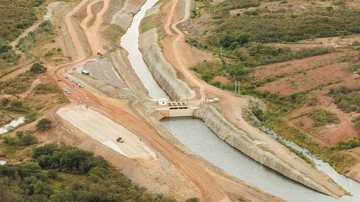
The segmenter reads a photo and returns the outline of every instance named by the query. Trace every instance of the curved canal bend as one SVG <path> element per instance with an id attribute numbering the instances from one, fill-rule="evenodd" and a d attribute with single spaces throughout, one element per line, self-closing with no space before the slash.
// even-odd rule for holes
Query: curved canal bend
<path id="1" fill-rule="evenodd" d="M 302 202 L 306 201 L 323 202 L 356 202 L 360 201 L 360 184 L 339 174 L 327 164 L 316 158 L 300 147 L 296 148 L 309 156 L 315 163 L 319 169 L 330 176 L 341 186 L 354 195 L 352 197 L 346 196 L 340 199 L 333 198 L 317 192 L 291 180 L 264 166 L 256 162 L 232 147 L 220 139 L 209 129 L 205 125 L 201 120 L 192 118 L 172 118 L 161 121 L 164 126 L 183 144 L 195 153 L 214 165 L 228 173 L 257 187 L 268 193 L 275 195 L 292 202 Z M 168 97 L 154 79 L 143 59 L 142 54 L 139 50 L 139 27 L 142 19 L 148 9 L 155 5 L 158 0 L 148 0 L 141 9 L 135 16 L 132 24 L 125 35 L 121 39 L 121 46 L 128 51 L 129 55 L 128 57 L 132 66 L 142 82 L 149 92 L 150 96 L 154 98 L 161 98 Z M 291 142 L 284 142 L 293 147 L 299 147 Z"/>

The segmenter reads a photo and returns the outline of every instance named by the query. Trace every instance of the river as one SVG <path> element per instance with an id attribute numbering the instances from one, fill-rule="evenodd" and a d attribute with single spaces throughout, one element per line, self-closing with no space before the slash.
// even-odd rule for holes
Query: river
<path id="1" fill-rule="evenodd" d="M 202 120 L 191 118 L 173 118 L 160 121 L 164 126 L 184 145 L 193 152 L 217 167 L 230 174 L 248 183 L 260 188 L 266 192 L 275 195 L 292 202 L 360 202 L 360 184 L 353 181 L 338 174 L 327 164 L 318 159 L 314 160 L 318 168 L 333 178 L 337 183 L 348 191 L 352 192 L 353 197 L 346 196 L 340 199 L 333 198 L 317 192 L 291 180 L 264 166 L 254 161 L 220 139 L 209 129 L 205 125 Z M 139 25 L 147 10 L 156 4 L 157 0 L 148 0 L 143 6 L 141 10 L 135 15 L 133 23 L 121 40 L 121 46 L 125 48 L 129 53 L 128 57 L 132 66 L 147 89 L 152 98 L 163 98 L 168 96 L 159 86 L 152 76 L 148 68 L 143 60 L 141 52 L 139 50 Z"/>

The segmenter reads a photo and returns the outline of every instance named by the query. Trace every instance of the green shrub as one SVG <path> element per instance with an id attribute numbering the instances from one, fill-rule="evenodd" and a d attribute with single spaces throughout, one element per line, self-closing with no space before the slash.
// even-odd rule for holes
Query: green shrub
<path id="1" fill-rule="evenodd" d="M 11 105 L 12 108 L 19 108 L 23 107 L 23 104 L 21 100 L 13 100 L 10 105 Z"/>
<path id="2" fill-rule="evenodd" d="M 31 132 L 27 131 L 18 131 L 15 137 L 5 137 L 4 139 L 4 143 L 10 146 L 29 146 L 37 143 L 37 140 L 35 136 L 33 136 Z"/>
<path id="3" fill-rule="evenodd" d="M 32 65 L 30 69 L 30 72 L 37 74 L 41 74 L 46 72 L 47 70 L 47 68 L 42 65 L 38 63 L 36 63 Z"/>
<path id="4" fill-rule="evenodd" d="M 58 177 L 58 171 L 53 169 L 49 170 L 48 169 L 47 174 L 48 178 L 53 179 L 57 179 Z"/>
<path id="5" fill-rule="evenodd" d="M 360 112 L 360 89 L 356 88 L 341 87 L 337 89 L 331 89 L 329 93 L 334 99 L 335 104 L 344 111 L 347 112 Z"/>
<path id="6" fill-rule="evenodd" d="M 49 35 L 54 34 L 53 26 L 49 20 L 47 20 L 42 23 L 33 31 L 23 38 L 21 38 L 16 46 L 18 48 L 23 52 L 27 52 L 36 42 L 42 35 L 43 34 Z M 54 53 L 52 51 L 45 53 L 45 57 L 47 55 L 49 56 Z"/>
<path id="7" fill-rule="evenodd" d="M 7 98 L 2 98 L 0 102 L 1 108 L 3 108 L 7 107 L 10 102 L 11 101 Z"/>
<path id="8" fill-rule="evenodd" d="M 30 123 L 34 121 L 35 121 L 38 116 L 39 115 L 37 111 L 30 111 L 32 112 L 28 112 L 25 116 L 25 119 L 26 123 Z"/>
<path id="9" fill-rule="evenodd" d="M 308 116 L 312 119 L 314 123 L 313 124 L 314 127 L 319 127 L 324 126 L 330 124 L 339 124 L 340 122 L 340 121 L 336 114 L 333 113 L 329 111 L 321 109 L 316 109 L 307 113 Z"/>
<path id="10" fill-rule="evenodd" d="M 353 123 L 355 129 L 357 130 L 360 135 L 360 116 L 357 117 L 352 120 L 352 124 Z"/>
<path id="11" fill-rule="evenodd" d="M 336 146 L 331 148 L 333 150 L 347 150 L 352 149 L 358 147 L 360 147 L 360 141 L 355 139 L 352 139 L 348 141 L 343 141 L 339 142 Z"/>
<path id="12" fill-rule="evenodd" d="M 36 127 L 38 131 L 45 131 L 50 129 L 52 125 L 52 121 L 51 121 L 47 119 L 42 119 L 37 123 Z"/>
<path id="13" fill-rule="evenodd" d="M 185 201 L 187 202 L 198 202 L 201 200 L 198 198 L 190 198 Z"/>
<path id="14" fill-rule="evenodd" d="M 8 42 L 12 41 L 18 37 L 24 30 L 32 25 L 37 19 L 34 8 L 41 6 L 44 1 L 42 0 L 12 0 L 10 4 L 8 0 L 0 0 L 0 6 L 1 4 L 0 12 L 1 16 L 0 23 L 0 38 Z"/>
<path id="15" fill-rule="evenodd" d="M 210 42 L 217 38 L 221 39 L 226 35 L 226 44 L 230 44 L 237 41 L 237 36 L 241 35 L 244 31 L 251 36 L 250 41 L 266 43 L 269 42 L 293 42 L 306 39 L 328 37 L 341 36 L 360 33 L 359 11 L 350 9 L 337 9 L 331 12 L 330 12 L 325 8 L 314 9 L 300 14 L 294 15 L 289 12 L 267 13 L 260 13 L 263 15 L 244 15 L 234 16 L 230 15 L 228 11 L 230 8 L 221 4 L 215 8 L 217 17 L 223 20 L 214 21 L 215 26 L 211 26 L 210 34 L 208 39 Z"/>
<path id="16" fill-rule="evenodd" d="M 45 145 L 41 147 L 34 148 L 33 159 L 25 160 L 26 162 L 15 165 L 7 164 L 0 167 L 0 189 L 2 194 L 0 198 L 6 201 L 47 201 L 51 202 L 68 201 L 85 201 L 83 202 L 98 201 L 114 202 L 121 201 L 156 202 L 172 202 L 175 201 L 162 195 L 158 195 L 147 192 L 145 189 L 134 184 L 117 169 L 111 167 L 106 164 L 98 162 L 97 157 L 94 157 L 92 153 L 70 147 L 54 145 Z M 66 167 L 73 169 L 74 164 L 76 169 L 80 168 L 74 163 L 78 163 L 82 165 L 92 165 L 90 171 L 79 176 L 59 171 Z M 66 159 L 62 159 L 63 154 L 75 150 L 79 153 L 86 153 L 87 158 L 80 162 L 76 162 L 78 159 L 71 159 L 75 162 L 70 163 Z M 54 162 L 50 165 L 55 169 L 49 169 L 36 162 L 45 161 Z"/>
<path id="17" fill-rule="evenodd" d="M 91 169 L 97 167 L 105 169 L 108 169 L 108 165 L 106 161 L 99 157 L 95 157 L 92 153 L 74 148 L 70 147 L 59 146 L 57 145 L 49 144 L 42 147 L 35 148 L 33 153 L 33 157 L 39 164 L 43 169 L 57 169 L 58 171 L 75 174 L 88 174 Z"/>

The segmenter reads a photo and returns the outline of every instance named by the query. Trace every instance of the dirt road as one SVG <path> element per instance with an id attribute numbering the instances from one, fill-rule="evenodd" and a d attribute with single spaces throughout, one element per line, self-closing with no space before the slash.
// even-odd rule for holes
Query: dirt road
<path id="1" fill-rule="evenodd" d="M 185 13 L 183 18 L 178 22 L 173 22 L 179 7 L 180 0 L 173 0 L 170 2 L 171 6 L 170 12 L 166 12 L 167 17 L 166 17 L 164 30 L 168 36 L 163 43 L 163 52 L 168 61 L 179 71 L 183 74 L 187 82 L 200 89 L 201 98 L 197 102 L 202 102 L 207 97 L 218 97 L 222 101 L 216 107 L 224 117 L 238 128 L 243 131 L 252 139 L 264 146 L 269 151 L 279 158 L 283 163 L 288 165 L 289 169 L 294 169 L 298 171 L 323 186 L 330 190 L 330 192 L 340 196 L 344 194 L 343 190 L 342 190 L 326 176 L 313 168 L 303 160 L 288 150 L 288 149 L 246 122 L 243 116 L 243 110 L 247 107 L 249 100 L 247 97 L 238 97 L 229 92 L 224 91 L 206 83 L 190 70 L 192 61 L 197 56 L 187 54 L 193 50 L 185 41 L 185 35 L 176 27 L 179 23 L 184 22 L 189 18 L 190 4 L 190 0 L 186 0 L 185 5 Z"/>
<path id="2" fill-rule="evenodd" d="M 179 22 L 173 23 L 176 11 L 177 11 L 180 0 L 175 0 L 172 5 L 165 24 L 164 28 L 167 34 L 171 37 L 172 41 L 171 46 L 171 50 L 173 51 L 172 55 L 175 59 L 175 66 L 181 69 L 180 70 L 188 80 L 193 87 L 194 85 L 199 88 L 200 99 L 196 102 L 199 104 L 204 101 L 206 98 L 204 86 L 201 81 L 195 78 L 196 77 L 192 72 L 188 71 L 189 64 L 187 58 L 183 56 L 183 52 L 181 42 L 185 40 L 185 35 L 178 29 L 177 25 L 181 23 L 186 21 L 190 16 L 190 12 L 191 0 L 185 0 L 185 12 L 184 16 Z M 174 29 L 175 33 L 171 30 Z"/>
<path id="3" fill-rule="evenodd" d="M 81 25 L 80 25 L 83 30 L 90 45 L 92 56 L 96 56 L 98 52 L 101 53 L 105 53 L 105 51 L 102 45 L 99 32 L 101 24 L 103 23 L 103 19 L 102 19 L 105 13 L 109 8 L 110 2 L 109 0 L 101 1 L 102 0 L 97 0 L 92 2 L 87 5 L 86 10 L 87 15 L 85 19 L 81 22 Z M 93 13 L 92 11 L 92 7 L 96 4 L 101 2 L 105 3 L 104 4 L 101 9 L 98 13 Z M 91 19 L 95 18 L 95 22 L 90 26 L 88 25 Z"/>
<path id="4" fill-rule="evenodd" d="M 184 153 L 161 136 L 157 132 L 153 127 L 149 125 L 132 113 L 130 109 L 122 102 L 95 94 L 87 89 L 81 89 L 67 79 L 63 79 L 67 69 L 84 64 L 94 58 L 95 51 L 101 50 L 101 41 L 98 36 L 98 30 L 102 23 L 102 18 L 108 7 L 108 1 L 104 1 L 104 6 L 100 12 L 96 15 L 94 24 L 90 27 L 84 26 L 88 23 L 81 23 L 83 30 L 92 50 L 92 56 L 87 56 L 76 32 L 75 23 L 72 18 L 77 11 L 87 4 L 87 11 L 96 1 L 89 4 L 89 0 L 82 0 L 79 4 L 72 9 L 65 17 L 65 24 L 70 35 L 71 39 L 76 51 L 77 56 L 74 62 L 57 67 L 52 68 L 50 72 L 53 78 L 58 81 L 62 88 L 66 87 L 72 91 L 72 95 L 67 95 L 72 102 L 81 103 L 85 104 L 91 108 L 101 112 L 114 121 L 119 123 L 124 126 L 130 131 L 142 139 L 155 150 L 163 155 L 169 161 L 188 179 L 196 185 L 203 199 L 211 201 L 230 201 L 226 194 L 209 173 L 193 158 Z M 86 12 L 90 15 L 94 14 L 91 12 Z M 91 17 L 87 17 L 84 19 L 91 19 Z"/>

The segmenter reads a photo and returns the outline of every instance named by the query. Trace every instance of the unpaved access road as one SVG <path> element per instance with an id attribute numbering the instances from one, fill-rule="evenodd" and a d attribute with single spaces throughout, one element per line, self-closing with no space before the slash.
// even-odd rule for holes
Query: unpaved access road
<path id="1" fill-rule="evenodd" d="M 71 39 L 76 51 L 76 56 L 74 62 L 57 67 L 53 67 L 50 71 L 53 78 L 59 82 L 59 84 L 62 88 L 66 87 L 72 91 L 72 95 L 66 95 L 74 102 L 80 102 L 85 104 L 90 108 L 95 108 L 110 119 L 126 127 L 130 131 L 135 134 L 155 150 L 160 153 L 180 171 L 184 176 L 195 184 L 203 199 L 211 201 L 230 201 L 227 195 L 217 183 L 213 177 L 209 174 L 197 160 L 182 151 L 162 137 L 158 133 L 154 128 L 132 113 L 125 103 L 99 95 L 89 91 L 88 89 L 80 89 L 64 78 L 66 70 L 76 66 L 80 66 L 93 59 L 93 56 L 87 56 L 75 30 L 76 23 L 73 20 L 73 15 L 87 3 L 90 1 L 86 0 L 82 0 L 79 4 L 72 9 L 65 17 L 65 25 L 70 35 L 70 39 Z M 96 27 L 102 25 L 102 16 L 105 12 L 99 12 L 96 16 L 95 22 L 91 27 Z M 82 30 L 85 32 L 85 36 L 95 36 L 89 33 L 91 31 L 99 31 L 99 29 L 86 28 Z M 99 39 L 100 38 L 95 37 L 93 38 L 88 38 L 87 40 L 90 44 Z M 100 47 L 97 45 L 91 45 L 91 47 Z M 105 3 L 103 9 L 107 9 Z M 98 40 L 96 43 L 100 43 Z"/>
<path id="2" fill-rule="evenodd" d="M 224 91 L 208 84 L 197 76 L 190 70 L 191 66 L 190 63 L 196 56 L 187 54 L 191 52 L 191 48 L 185 41 L 185 35 L 176 27 L 179 23 L 184 22 L 189 18 L 190 6 L 191 0 L 185 0 L 185 12 L 182 19 L 176 23 L 176 14 L 181 0 L 173 0 L 168 2 L 171 6 L 170 12 L 165 12 L 166 14 L 164 29 L 167 35 L 168 35 L 163 43 L 163 52 L 168 61 L 179 71 L 184 75 L 186 81 L 194 85 L 200 89 L 201 99 L 197 101 L 202 103 L 207 96 L 220 98 L 221 102 L 216 105 L 217 110 L 229 121 L 246 134 L 249 138 L 254 139 L 254 146 L 261 145 L 267 149 L 263 152 L 269 151 L 279 158 L 279 160 L 288 165 L 289 169 L 294 169 L 308 177 L 327 189 L 332 195 L 341 196 L 346 193 L 326 175 L 313 168 L 303 160 L 288 150 L 288 149 L 245 121 L 243 117 L 243 110 L 248 106 L 249 98 L 245 97 L 235 97 L 232 93 Z"/>

